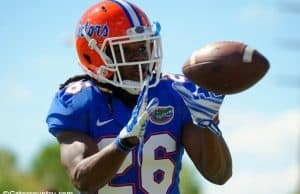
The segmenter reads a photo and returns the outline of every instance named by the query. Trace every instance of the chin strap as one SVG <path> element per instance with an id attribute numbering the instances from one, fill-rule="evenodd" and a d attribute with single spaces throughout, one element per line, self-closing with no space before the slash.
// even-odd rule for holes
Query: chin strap
<path id="1" fill-rule="evenodd" d="M 149 74 L 144 81 L 144 82 L 142 85 L 140 82 L 131 80 L 123 80 L 123 83 L 126 85 L 130 85 L 134 87 L 135 88 L 129 88 L 123 87 L 124 90 L 133 95 L 139 95 L 141 92 L 143 85 L 145 85 L 146 82 L 147 84 L 147 91 L 149 88 L 149 84 L 152 79 L 153 79 L 153 75 L 151 73 L 151 77 Z"/>
<path id="2" fill-rule="evenodd" d="M 137 95 L 140 94 L 141 91 L 140 84 L 138 81 L 126 80 L 124 80 L 123 83 L 127 85 L 137 86 L 134 88 L 124 88 L 126 87 L 122 88 L 129 93 L 133 95 Z"/>

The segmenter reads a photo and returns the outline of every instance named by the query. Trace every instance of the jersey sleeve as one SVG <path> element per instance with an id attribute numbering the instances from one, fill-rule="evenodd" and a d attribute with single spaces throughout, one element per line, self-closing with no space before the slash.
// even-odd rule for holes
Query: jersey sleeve
<path id="1" fill-rule="evenodd" d="M 169 90 L 172 95 L 171 99 L 172 98 L 175 99 L 177 106 L 179 109 L 178 113 L 180 114 L 181 122 L 183 125 L 192 120 L 192 118 L 190 112 L 179 94 L 172 88 L 172 83 L 178 81 L 176 82 L 180 82 L 184 83 L 186 80 L 186 78 L 182 75 L 177 74 L 173 74 L 167 73 L 168 74 L 163 74 L 162 78 L 162 82 L 167 82 L 169 86 L 168 85 Z"/>
<path id="2" fill-rule="evenodd" d="M 165 77 L 173 82 L 179 82 L 186 88 L 193 93 L 195 99 L 199 99 L 199 103 L 204 103 L 199 105 L 203 106 L 210 109 L 210 108 L 214 110 L 216 106 L 216 104 L 222 104 L 223 101 L 225 96 L 211 92 L 195 84 L 190 80 L 183 75 L 173 74 L 166 74 Z M 183 100 L 177 92 L 177 91 L 173 90 L 173 92 L 177 94 L 177 96 L 179 96 L 182 106 L 182 112 L 184 120 L 185 121 L 190 121 L 187 119 L 191 119 L 192 117 L 190 112 Z M 219 124 L 219 114 L 217 111 L 217 114 L 213 116 L 212 120 L 217 124 Z M 187 115 L 188 113 L 189 117 Z"/>
<path id="3" fill-rule="evenodd" d="M 192 118 L 190 112 L 182 100 L 181 99 L 182 104 L 181 108 L 182 118 L 182 123 L 186 124 L 187 122 L 192 121 Z"/>
<path id="4" fill-rule="evenodd" d="M 83 82 L 76 82 L 57 92 L 54 97 L 47 116 L 46 121 L 48 125 L 49 132 L 55 136 L 62 131 L 69 130 L 76 130 L 87 133 L 89 128 L 89 114 L 88 110 L 89 102 L 89 97 L 87 89 Z"/>
<path id="5" fill-rule="evenodd" d="M 218 109 L 217 112 L 212 118 L 216 125 L 218 125 L 220 121 L 219 120 L 219 109 L 221 106 L 225 97 L 225 95 L 215 93 L 207 90 L 195 84 L 190 80 L 187 77 L 185 82 L 185 84 L 184 82 L 185 87 L 190 88 L 190 91 L 194 91 L 194 95 L 202 99 L 202 103 L 201 105 L 213 110 L 216 110 L 216 105 L 218 105 Z"/>

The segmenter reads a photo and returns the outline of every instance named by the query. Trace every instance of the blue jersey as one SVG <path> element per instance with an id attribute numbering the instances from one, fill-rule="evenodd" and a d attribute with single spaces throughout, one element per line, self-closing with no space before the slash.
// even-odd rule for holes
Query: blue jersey
<path id="1" fill-rule="evenodd" d="M 138 153 L 136 148 L 131 151 L 117 173 L 109 183 L 99 190 L 99 193 L 127 194 L 154 193 L 152 194 L 166 193 L 170 193 L 174 194 L 179 193 L 179 175 L 181 167 L 181 162 L 184 149 L 181 138 L 182 130 L 183 126 L 192 119 L 189 111 L 185 105 L 181 97 L 172 88 L 172 82 L 177 81 L 184 82 L 188 82 L 184 77 L 171 74 L 166 74 L 157 86 L 149 89 L 149 100 L 155 97 L 159 98 L 159 106 L 150 117 L 150 120 L 146 128 L 144 144 L 142 154 L 142 165 L 139 166 L 137 160 Z M 117 98 L 103 93 L 90 81 L 78 81 L 72 83 L 57 93 L 52 103 L 47 119 L 49 130 L 53 135 L 57 135 L 59 132 L 70 129 L 84 132 L 96 141 L 100 149 L 111 143 L 130 119 L 132 109 L 128 108 L 124 103 Z M 192 83 L 191 87 L 195 87 Z"/>

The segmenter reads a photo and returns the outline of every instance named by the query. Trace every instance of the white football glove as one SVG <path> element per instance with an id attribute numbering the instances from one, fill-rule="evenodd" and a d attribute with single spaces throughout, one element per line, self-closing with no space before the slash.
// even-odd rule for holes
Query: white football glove
<path id="1" fill-rule="evenodd" d="M 147 79 L 144 83 L 143 88 L 138 99 L 137 104 L 133 110 L 132 113 L 131 117 L 129 121 L 120 132 L 117 138 L 116 139 L 116 143 L 119 148 L 124 151 L 129 151 L 135 147 L 135 145 L 129 144 L 126 140 L 127 138 L 132 137 L 137 137 L 139 140 L 140 145 L 139 150 L 140 148 L 139 153 L 141 151 L 143 144 L 145 129 L 149 119 L 149 116 L 155 109 L 158 106 L 159 102 L 158 98 L 153 98 L 147 105 L 148 97 L 148 82 Z"/>
<path id="2" fill-rule="evenodd" d="M 194 124 L 202 127 L 210 129 L 212 132 L 218 136 L 221 136 L 221 131 L 218 127 L 214 120 L 218 113 L 221 104 L 222 104 L 225 95 L 219 95 L 208 91 L 203 89 L 196 85 L 189 83 L 173 82 L 172 87 L 182 98 L 189 110 Z"/>

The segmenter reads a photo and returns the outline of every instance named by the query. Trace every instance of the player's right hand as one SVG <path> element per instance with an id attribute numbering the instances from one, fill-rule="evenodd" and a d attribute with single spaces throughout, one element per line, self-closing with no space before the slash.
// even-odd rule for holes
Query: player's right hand
<path id="1" fill-rule="evenodd" d="M 155 109 L 158 106 L 159 102 L 158 98 L 154 98 L 148 103 L 147 104 L 148 98 L 148 83 L 149 82 L 145 81 L 143 88 L 138 99 L 137 104 L 133 110 L 132 113 L 131 117 L 129 121 L 124 127 L 119 134 L 116 140 L 117 146 L 122 150 L 126 151 L 130 151 L 138 143 L 142 143 L 145 131 L 145 129 L 149 119 L 149 116 Z M 131 144 L 133 143 L 128 141 L 128 140 L 133 138 L 134 137 L 138 139 L 138 142 L 135 144 Z"/>

